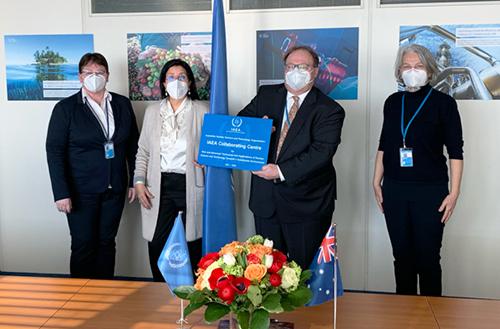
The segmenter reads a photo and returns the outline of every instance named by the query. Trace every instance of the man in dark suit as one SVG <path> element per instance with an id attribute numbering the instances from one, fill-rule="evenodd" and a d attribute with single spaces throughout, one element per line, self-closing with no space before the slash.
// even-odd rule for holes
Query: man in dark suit
<path id="1" fill-rule="evenodd" d="M 337 102 L 329 98 L 313 85 L 318 72 L 319 57 L 311 47 L 299 46 L 291 49 L 284 55 L 285 73 L 285 84 L 262 86 L 255 97 L 238 115 L 245 116 L 271 118 L 276 131 L 272 134 L 267 165 L 263 166 L 261 170 L 253 172 L 249 206 L 254 214 L 257 233 L 274 240 L 274 247 L 288 253 L 289 257 L 305 268 L 309 266 L 331 222 L 335 206 L 336 190 L 336 175 L 332 160 L 339 144 L 345 112 Z"/>
<path id="2" fill-rule="evenodd" d="M 136 198 L 132 182 L 137 150 L 138 130 L 134 113 L 129 99 L 121 95 L 109 92 L 105 88 L 109 75 L 108 63 L 102 54 L 88 53 L 81 58 L 79 65 L 79 78 L 83 85 L 81 91 L 57 103 L 53 111 L 49 124 L 46 145 L 47 158 L 55 203 L 58 210 L 67 214 L 71 238 L 71 249 L 70 272 L 73 277 L 98 278 L 110 278 L 114 277 L 115 255 L 115 239 L 124 205 L 127 188 L 130 203 Z"/>

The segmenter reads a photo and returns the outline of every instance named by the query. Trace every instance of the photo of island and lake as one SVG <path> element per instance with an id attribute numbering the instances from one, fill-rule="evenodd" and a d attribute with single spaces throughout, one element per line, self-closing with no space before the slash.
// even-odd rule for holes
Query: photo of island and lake
<path id="1" fill-rule="evenodd" d="M 93 34 L 72 34 L 70 35 L 7 35 L 3 38 L 5 43 L 6 65 L 7 94 L 8 100 L 20 100 L 24 101 L 37 100 L 56 100 L 64 98 L 76 93 L 80 89 L 81 85 L 78 79 L 78 63 L 82 55 L 88 52 L 93 52 Z"/>

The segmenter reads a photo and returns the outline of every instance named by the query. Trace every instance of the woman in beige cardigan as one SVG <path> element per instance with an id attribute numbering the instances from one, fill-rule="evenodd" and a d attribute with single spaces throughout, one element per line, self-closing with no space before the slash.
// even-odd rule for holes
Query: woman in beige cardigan
<path id="1" fill-rule="evenodd" d="M 202 214 L 203 210 L 204 180 L 203 168 L 196 161 L 204 113 L 208 113 L 209 107 L 207 102 L 200 101 L 195 84 L 193 72 L 187 63 L 177 58 L 165 63 L 160 75 L 162 100 L 147 107 L 140 136 L 134 176 L 134 184 L 141 208 L 143 237 L 149 241 L 148 246 L 151 270 L 155 281 L 164 281 L 157 266 L 157 262 L 178 213 L 182 210 L 191 262 L 195 266 L 201 257 Z"/>

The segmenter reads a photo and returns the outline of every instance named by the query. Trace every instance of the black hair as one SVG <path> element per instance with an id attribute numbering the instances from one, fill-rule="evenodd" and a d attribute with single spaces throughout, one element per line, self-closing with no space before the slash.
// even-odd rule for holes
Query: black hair
<path id="1" fill-rule="evenodd" d="M 190 66 L 184 61 L 180 59 L 173 59 L 164 64 L 160 74 L 160 81 L 161 99 L 166 98 L 166 89 L 164 85 L 166 77 L 167 72 L 171 67 L 176 66 L 181 66 L 186 71 L 188 80 L 190 81 L 189 90 L 187 97 L 193 100 L 198 100 L 200 99 L 199 95 L 197 91 L 194 75 Z"/>
<path id="2" fill-rule="evenodd" d="M 81 58 L 79 62 L 79 73 L 82 73 L 83 68 L 87 65 L 91 63 L 92 63 L 103 66 L 108 74 L 109 74 L 109 68 L 108 63 L 106 59 L 102 54 L 98 53 L 85 53 Z"/>

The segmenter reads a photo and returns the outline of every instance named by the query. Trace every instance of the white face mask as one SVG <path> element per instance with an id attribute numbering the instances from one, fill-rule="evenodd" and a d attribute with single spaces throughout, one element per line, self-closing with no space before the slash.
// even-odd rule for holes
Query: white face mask
<path id="1" fill-rule="evenodd" d="M 84 79 L 83 84 L 87 90 L 93 93 L 99 92 L 103 90 L 105 90 L 104 89 L 106 85 L 106 79 L 105 77 L 101 75 L 91 74 Z"/>
<path id="2" fill-rule="evenodd" d="M 311 80 L 311 76 L 309 72 L 304 70 L 299 70 L 298 68 L 294 68 L 294 69 L 286 73 L 285 78 L 285 80 L 286 84 L 294 90 L 299 90 L 305 87 Z"/>
<path id="3" fill-rule="evenodd" d="M 425 70 L 415 69 L 411 69 L 409 70 L 403 71 L 401 75 L 403 80 L 406 87 L 413 88 L 418 88 L 424 86 L 427 82 L 428 78 L 427 73 Z"/>
<path id="4" fill-rule="evenodd" d="M 169 82 L 167 83 L 166 90 L 169 96 L 175 99 L 180 99 L 184 97 L 187 93 L 189 88 L 186 82 L 177 80 L 173 80 L 175 81 Z"/>

